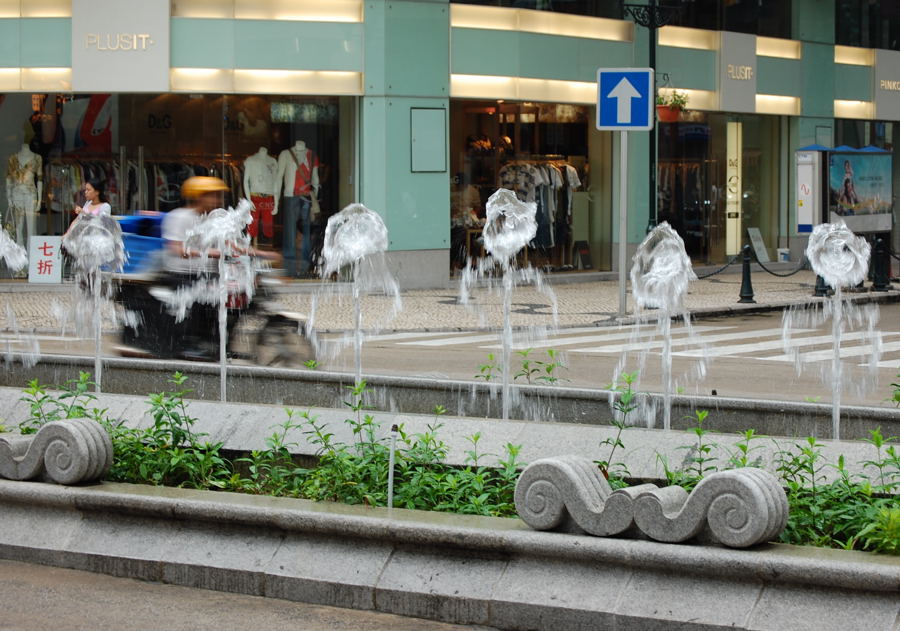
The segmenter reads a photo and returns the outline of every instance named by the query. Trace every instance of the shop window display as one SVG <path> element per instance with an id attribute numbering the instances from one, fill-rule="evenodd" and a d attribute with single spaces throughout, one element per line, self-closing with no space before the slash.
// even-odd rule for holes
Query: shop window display
<path id="1" fill-rule="evenodd" d="M 181 182 L 196 174 L 221 177 L 228 185 L 225 202 L 232 205 L 245 196 L 257 205 L 249 231 L 257 246 L 284 252 L 288 272 L 299 277 L 309 273 L 320 246 L 328 214 L 338 211 L 346 195 L 338 191 L 337 167 L 341 140 L 340 109 L 351 105 L 349 98 L 251 95 L 169 94 L 8 94 L 0 98 L 0 148 L 7 157 L 2 225 L 19 243 L 26 244 L 29 236 L 62 234 L 74 217 L 74 208 L 84 206 L 84 182 L 97 180 L 103 183 L 114 216 L 147 211 L 165 213 L 181 205 Z"/>
<path id="2" fill-rule="evenodd" d="M 573 246 L 575 240 L 572 229 L 574 193 L 583 189 L 587 167 L 589 110 L 585 106 L 535 103 L 508 103 L 492 101 L 459 101 L 451 104 L 451 164 L 454 175 L 451 182 L 451 265 L 455 270 L 464 267 L 468 258 L 482 256 L 479 237 L 485 214 L 485 202 L 500 187 L 514 190 L 519 199 L 537 204 L 538 233 L 528 247 L 529 263 L 549 271 L 568 271 L 574 269 Z"/>
<path id="3" fill-rule="evenodd" d="M 774 253 L 780 239 L 789 233 L 789 226 L 778 225 L 777 194 L 779 187 L 780 118 L 772 116 L 717 114 L 693 111 L 683 116 L 679 122 L 659 123 L 658 182 L 657 222 L 667 221 L 684 240 L 687 253 L 695 263 L 723 263 L 730 257 L 726 250 L 727 229 L 726 213 L 739 209 L 740 221 L 736 237 L 740 243 L 747 242 L 747 228 L 759 228 L 767 247 Z M 741 150 L 737 156 L 728 156 L 729 134 L 740 133 Z M 737 208 L 728 208 L 729 194 Z M 727 167 L 730 158 L 732 163 L 731 171 Z M 740 124 L 729 127 L 728 122 Z"/>

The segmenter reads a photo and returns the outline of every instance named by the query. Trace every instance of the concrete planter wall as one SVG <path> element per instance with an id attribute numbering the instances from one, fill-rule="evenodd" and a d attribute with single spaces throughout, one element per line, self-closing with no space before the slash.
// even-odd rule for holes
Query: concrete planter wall
<path id="1" fill-rule="evenodd" d="M 673 396 L 673 428 L 686 428 L 690 423 L 684 419 L 699 408 L 711 411 L 705 426 L 720 432 L 742 432 L 750 427 L 765 435 L 827 438 L 831 436 L 831 406 L 826 404 L 754 400 L 717 397 Z M 499 386 L 460 381 L 365 375 L 366 380 L 374 391 L 369 401 L 376 410 L 393 411 L 410 414 L 430 414 L 437 404 L 444 405 L 450 415 L 492 419 L 500 414 Z M 348 396 L 346 386 L 352 385 L 354 377 L 349 374 L 234 366 L 228 372 L 230 401 L 310 407 L 341 408 Z M 218 365 L 112 358 L 105 361 L 103 388 L 105 392 L 143 395 L 171 388 L 167 380 L 175 370 L 188 371 L 193 398 L 215 400 L 219 398 L 219 370 Z M 612 418 L 607 392 L 593 389 L 516 385 L 523 403 L 512 408 L 512 418 L 607 426 Z M 93 371 L 93 359 L 62 356 L 44 356 L 41 362 L 27 371 L 27 377 L 17 370 L 0 370 L 0 385 L 22 389 L 27 379 L 35 378 L 45 384 L 59 384 L 76 377 L 79 370 Z M 885 435 L 900 435 L 900 409 L 842 406 L 842 439 L 867 438 L 870 430 L 880 426 Z"/>
<path id="2" fill-rule="evenodd" d="M 38 483 L 0 481 L 0 557 L 196 587 L 361 609 L 368 609 L 458 623 L 491 625 L 503 629 L 724 629 L 894 629 L 900 614 L 900 560 L 859 553 L 769 544 L 743 551 L 693 545 L 670 545 L 638 540 L 610 539 L 530 531 L 521 521 L 310 503 L 306 501 L 115 484 L 68 488 Z"/>

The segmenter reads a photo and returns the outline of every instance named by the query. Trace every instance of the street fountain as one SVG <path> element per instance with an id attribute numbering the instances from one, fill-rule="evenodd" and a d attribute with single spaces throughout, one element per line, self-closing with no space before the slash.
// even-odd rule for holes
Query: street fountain
<path id="1" fill-rule="evenodd" d="M 121 270 L 126 260 L 121 230 L 117 221 L 108 215 L 93 215 L 81 212 L 61 240 L 63 247 L 74 260 L 76 287 L 75 307 L 76 311 L 76 324 L 80 322 L 86 323 L 90 314 L 92 320 L 95 339 L 94 368 L 94 380 L 96 392 L 101 392 L 102 376 L 102 318 L 103 300 L 109 301 L 113 295 L 111 281 L 103 282 L 104 267 L 107 271 L 116 272 Z"/>
<path id="2" fill-rule="evenodd" d="M 185 245 L 201 252 L 201 266 L 205 267 L 210 251 L 214 249 L 218 251 L 218 278 L 206 283 L 201 281 L 188 288 L 177 291 L 175 297 L 180 317 L 184 318 L 189 306 L 197 302 L 217 305 L 218 311 L 220 381 L 220 401 L 226 402 L 227 352 L 228 337 L 227 314 L 229 294 L 252 299 L 254 288 L 254 261 L 249 257 L 237 255 L 250 247 L 250 239 L 245 229 L 252 220 L 252 204 L 243 198 L 235 208 L 219 208 L 210 212 L 192 229 L 187 232 Z"/>
<path id="3" fill-rule="evenodd" d="M 20 343 L 25 345 L 27 350 L 21 353 L 13 353 L 12 348 L 12 340 L 7 341 L 7 351 L 5 356 L 7 364 L 11 364 L 14 359 L 18 358 L 26 368 L 32 366 L 37 362 L 40 353 L 39 344 L 34 336 L 22 335 L 18 326 L 16 316 L 11 304 L 6 303 L 6 317 L 7 327 L 13 338 L 17 338 Z M 27 264 L 27 254 L 24 248 L 17 244 L 4 229 L 0 228 L 0 257 L 11 271 L 15 272 L 24 268 Z"/>
<path id="4" fill-rule="evenodd" d="M 637 309 L 639 324 L 636 328 L 636 336 L 640 331 L 640 321 L 648 317 L 643 310 L 656 309 L 657 334 L 662 342 L 663 427 L 666 431 L 671 428 L 671 403 L 673 388 L 671 338 L 671 317 L 680 314 L 690 336 L 691 332 L 690 318 L 683 306 L 683 299 L 687 292 L 689 282 L 696 279 L 690 259 L 686 253 L 683 241 L 667 222 L 662 222 L 649 233 L 638 247 L 634 257 L 630 277 L 633 296 Z M 702 360 L 699 371 L 704 372 Z"/>
<path id="5" fill-rule="evenodd" d="M 352 203 L 329 218 L 327 223 L 319 271 L 322 278 L 328 280 L 348 268 L 352 280 L 350 293 L 353 305 L 353 331 L 351 337 L 337 340 L 329 349 L 336 354 L 349 341 L 354 347 L 355 380 L 358 384 L 362 378 L 362 345 L 363 341 L 362 300 L 367 294 L 374 293 L 386 296 L 393 302 L 384 321 L 388 321 L 398 314 L 402 306 L 399 285 L 388 269 L 385 255 L 388 245 L 388 234 L 386 225 L 380 215 L 359 203 Z M 316 313 L 323 300 L 336 296 L 341 303 L 346 285 L 331 284 L 328 288 L 313 297 L 309 325 L 314 345 L 321 347 L 315 335 Z M 372 332 L 377 330 L 370 326 Z"/>
<path id="6" fill-rule="evenodd" d="M 821 309 L 814 306 L 788 309 L 783 314 L 782 338 L 785 352 L 793 354 L 798 375 L 802 368 L 802 357 L 797 347 L 791 344 L 791 331 L 796 328 L 821 325 L 830 318 L 832 326 L 832 343 L 830 367 L 824 363 L 822 373 L 823 381 L 832 389 L 832 439 L 840 439 L 840 412 L 842 391 L 848 381 L 862 389 L 873 382 L 881 352 L 881 334 L 875 329 L 879 319 L 878 305 L 854 306 L 843 294 L 844 288 L 857 286 L 867 277 L 870 245 L 864 238 L 856 236 L 842 221 L 836 223 L 821 224 L 815 227 L 808 241 L 806 255 L 813 269 L 834 291 L 824 302 Z M 840 357 L 842 337 L 846 328 L 863 328 L 862 345 L 870 344 L 871 350 L 868 366 L 870 373 L 867 378 L 861 375 L 854 375 L 847 380 Z"/>
<path id="7" fill-rule="evenodd" d="M 555 296 L 548 288 L 544 288 L 542 274 L 531 266 L 521 269 L 517 267 L 516 256 L 535 236 L 537 230 L 536 215 L 536 203 L 520 201 L 515 193 L 508 189 L 500 188 L 491 195 L 486 204 L 486 221 L 483 230 L 484 249 L 491 255 L 478 260 L 477 264 L 469 264 L 463 273 L 460 284 L 460 303 L 468 305 L 472 302 L 472 289 L 481 281 L 486 282 L 489 292 L 493 285 L 493 273 L 498 267 L 502 277 L 502 333 L 501 337 L 502 405 L 502 419 L 508 420 L 512 401 L 511 384 L 511 357 L 513 345 L 513 335 L 511 319 L 511 306 L 513 290 L 520 283 L 532 283 L 549 298 L 552 308 L 552 320 L 554 327 L 558 320 Z"/>

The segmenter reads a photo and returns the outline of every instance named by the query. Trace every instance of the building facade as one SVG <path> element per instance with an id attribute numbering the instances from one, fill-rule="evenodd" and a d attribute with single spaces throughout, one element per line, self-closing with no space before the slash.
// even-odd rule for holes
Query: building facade
<path id="1" fill-rule="evenodd" d="M 103 179 L 115 214 L 177 207 L 181 180 L 192 174 L 218 174 L 231 186 L 230 201 L 253 196 L 259 217 L 252 230 L 259 244 L 281 250 L 294 231 L 317 247 L 326 217 L 357 200 L 383 215 L 390 233 L 390 258 L 404 287 L 443 287 L 468 256 L 480 255 L 479 226 L 488 196 L 501 185 L 538 204 L 538 234 L 529 251 L 529 262 L 554 271 L 615 268 L 619 169 L 627 169 L 628 249 L 636 247 L 650 226 L 665 219 L 679 231 L 695 264 L 725 263 L 754 228 L 771 259 L 781 250 L 799 261 L 806 238 L 807 208 L 800 199 L 796 150 L 809 146 L 881 149 L 889 161 L 882 190 L 898 190 L 900 169 L 890 158 L 900 117 L 900 12 L 887 0 L 686 0 L 657 31 L 636 24 L 618 0 L 498 0 L 457 3 L 435 0 L 0 0 L 0 148 L 8 157 L 3 223 L 18 237 L 62 233 L 86 179 Z M 656 157 L 652 160 L 647 131 L 628 134 L 629 164 L 617 165 L 619 134 L 595 130 L 598 67 L 647 67 L 650 61 L 653 37 L 658 94 L 687 96 L 686 110 L 657 125 Z M 321 207 L 321 221 L 288 230 L 297 218 L 287 198 L 309 196 L 312 189 Z M 27 150 L 41 159 L 40 172 L 20 174 L 12 157 Z M 893 199 L 884 201 L 892 224 Z"/>

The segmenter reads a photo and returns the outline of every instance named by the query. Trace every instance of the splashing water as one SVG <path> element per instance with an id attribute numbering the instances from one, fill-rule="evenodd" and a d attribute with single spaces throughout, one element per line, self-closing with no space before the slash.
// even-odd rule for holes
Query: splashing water
<path id="1" fill-rule="evenodd" d="M 327 280 L 349 267 L 352 278 L 351 292 L 353 307 L 353 326 L 352 343 L 354 348 L 355 374 L 356 384 L 362 380 L 362 350 L 363 338 L 362 303 L 364 295 L 377 293 L 388 297 L 392 302 L 382 322 L 390 321 L 400 312 L 402 305 L 399 287 L 395 279 L 388 269 L 385 254 L 389 243 L 387 228 L 379 214 L 358 203 L 353 203 L 329 218 L 326 227 L 320 267 L 320 276 Z M 313 298 L 309 326 L 310 330 L 315 330 L 316 314 L 325 296 L 317 293 Z M 330 350 L 333 355 L 339 352 L 346 342 L 346 338 L 336 341 Z M 329 297 L 339 294 L 334 283 L 329 290 Z M 315 345 L 320 346 L 314 332 L 311 336 Z M 378 323 L 369 328 L 375 333 L 378 329 Z"/>
<path id="2" fill-rule="evenodd" d="M 17 271 L 23 269 L 27 264 L 27 255 L 26 250 L 12 239 L 5 229 L 0 228 L 0 257 L 11 271 Z"/>
<path id="3" fill-rule="evenodd" d="M 229 291 L 235 295 L 245 295 L 249 301 L 253 296 L 255 273 L 253 260 L 248 257 L 236 257 L 237 253 L 244 251 L 250 247 L 250 239 L 245 230 L 247 225 L 252 222 L 252 204 L 243 198 L 235 208 L 220 208 L 210 211 L 186 234 L 185 246 L 201 252 L 201 267 L 205 267 L 211 250 L 218 250 L 218 277 L 196 282 L 175 292 L 176 319 L 180 320 L 184 318 L 190 306 L 195 303 L 215 304 L 218 308 L 220 383 L 220 400 L 225 403 L 227 396 L 227 343 L 228 339 L 227 312 Z"/>
<path id="4" fill-rule="evenodd" d="M 630 277 L 633 294 L 640 321 L 642 309 L 657 309 L 657 334 L 662 343 L 663 419 L 664 430 L 671 429 L 671 401 L 673 389 L 671 345 L 671 316 L 681 313 L 688 335 L 692 335 L 689 314 L 683 309 L 683 300 L 691 281 L 696 279 L 682 239 L 667 222 L 662 222 L 649 233 L 638 247 L 634 256 Z M 699 371 L 705 374 L 705 366 L 701 360 Z M 641 333 L 639 325 L 635 334 Z"/>
<path id="5" fill-rule="evenodd" d="M 25 347 L 24 351 L 20 353 L 13 353 L 12 348 L 13 340 L 7 340 L 7 347 L 5 357 L 8 366 L 17 357 L 26 368 L 30 368 L 36 364 L 40 356 L 39 343 L 34 335 L 23 335 L 19 330 L 12 304 L 6 303 L 6 312 L 7 328 L 16 339 L 16 343 Z M 0 227 L 0 257 L 11 271 L 15 272 L 24 268 L 28 263 L 26 250 L 11 238 L 4 228 Z"/>
<path id="6" fill-rule="evenodd" d="M 833 295 L 825 301 L 821 310 L 816 308 L 790 309 L 783 313 L 782 337 L 785 353 L 793 353 L 798 374 L 802 369 L 802 357 L 797 346 L 791 343 L 791 332 L 794 328 L 820 325 L 830 318 L 832 323 L 832 357 L 829 371 L 823 364 L 822 377 L 833 393 L 832 418 L 832 438 L 836 440 L 840 438 L 840 411 L 842 391 L 848 382 L 860 388 L 873 385 L 881 352 L 881 334 L 876 329 L 879 318 L 878 306 L 873 304 L 860 309 L 843 296 L 843 288 L 856 286 L 866 278 L 871 247 L 866 240 L 855 235 L 841 222 L 817 225 L 810 236 L 806 251 L 806 255 L 815 273 L 823 278 L 834 291 Z M 843 333 L 848 328 L 863 328 L 861 336 L 863 344 L 869 343 L 872 350 L 868 363 L 869 375 L 855 375 L 849 380 L 845 378 L 843 365 L 840 359 L 840 350 Z"/>
<path id="7" fill-rule="evenodd" d="M 501 342 L 502 352 L 500 369 L 502 379 L 501 402 L 503 420 L 509 419 L 511 405 L 516 397 L 512 389 L 511 374 L 511 356 L 514 343 L 511 318 L 512 295 L 515 287 L 521 284 L 532 284 L 549 299 L 551 306 L 552 327 L 558 324 L 557 302 L 554 294 L 543 282 L 543 277 L 539 271 L 529 266 L 519 270 L 516 265 L 516 255 L 536 236 L 536 203 L 520 201 L 513 191 L 501 188 L 493 193 L 486 203 L 486 221 L 483 231 L 484 248 L 491 255 L 478 260 L 477 264 L 469 263 L 464 271 L 460 281 L 460 304 L 472 305 L 472 289 L 483 281 L 489 293 L 494 289 L 494 273 L 498 267 L 502 275 L 502 327 Z M 527 347 L 524 342 L 529 335 L 546 337 L 546 327 L 537 327 L 534 331 L 524 332 L 517 341 L 521 345 Z M 479 319 L 483 323 L 487 320 L 482 312 Z"/>
<path id="8" fill-rule="evenodd" d="M 101 392 L 102 376 L 101 346 L 102 340 L 102 312 L 104 300 L 108 302 L 113 294 L 112 282 L 103 283 L 103 268 L 113 272 L 120 272 L 127 258 L 118 221 L 107 215 L 92 215 L 81 212 L 63 237 L 62 246 L 74 260 L 77 292 L 75 303 L 76 313 L 79 319 L 84 318 L 89 312 L 92 316 L 95 339 L 95 362 L 94 379 L 96 392 Z"/>

